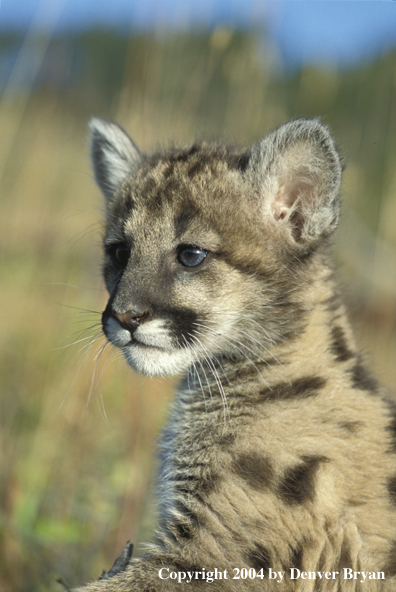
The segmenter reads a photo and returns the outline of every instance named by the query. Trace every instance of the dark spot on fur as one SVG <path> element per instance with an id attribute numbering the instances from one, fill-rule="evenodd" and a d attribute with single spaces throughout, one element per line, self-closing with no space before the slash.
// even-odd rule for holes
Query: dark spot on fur
<path id="1" fill-rule="evenodd" d="M 396 505 L 396 474 L 395 476 L 390 478 L 388 481 L 387 487 L 393 504 Z"/>
<path id="2" fill-rule="evenodd" d="M 244 172 L 246 169 L 250 160 L 251 152 L 250 150 L 245 150 L 241 153 L 240 148 L 228 147 L 225 155 L 225 159 L 227 163 L 228 169 L 235 169 Z"/>
<path id="3" fill-rule="evenodd" d="M 290 562 L 288 566 L 286 566 L 286 569 L 295 568 L 302 570 L 303 564 L 303 545 L 299 544 L 296 548 L 292 550 L 290 557 Z"/>
<path id="4" fill-rule="evenodd" d="M 182 501 L 178 500 L 176 505 L 179 512 L 180 512 L 196 525 L 198 521 L 196 514 L 189 509 Z"/>
<path id="5" fill-rule="evenodd" d="M 156 190 L 152 195 L 149 203 L 150 215 L 156 215 L 161 214 L 163 207 L 164 203 L 165 189 L 167 188 L 160 186 L 156 188 Z"/>
<path id="6" fill-rule="evenodd" d="M 254 489 L 260 491 L 269 487 L 274 477 L 274 472 L 270 460 L 256 453 L 240 453 L 233 461 L 231 469 Z"/>
<path id="7" fill-rule="evenodd" d="M 250 150 L 248 151 L 247 151 L 238 158 L 237 165 L 236 169 L 237 167 L 242 173 L 246 170 L 249 163 L 250 158 L 251 154 Z"/>
<path id="8" fill-rule="evenodd" d="M 236 439 L 236 435 L 233 433 L 228 433 L 230 434 L 225 434 L 220 437 L 219 441 L 219 445 L 225 448 L 229 447 L 233 445 Z"/>
<path id="9" fill-rule="evenodd" d="M 270 387 L 260 391 L 260 395 L 266 399 L 264 400 L 283 400 L 305 398 L 311 397 L 317 395 L 319 390 L 323 388 L 326 383 L 326 379 L 322 377 L 308 375 L 295 380 L 291 383 L 287 383 L 283 382 L 273 386 L 270 390 Z"/>
<path id="10" fill-rule="evenodd" d="M 244 380 L 250 378 L 252 378 L 255 382 L 257 378 L 257 369 L 265 371 L 268 366 L 275 366 L 284 365 L 288 363 L 284 360 L 280 360 L 273 358 L 262 360 L 256 360 L 253 358 L 254 365 L 250 363 L 237 368 L 229 374 L 230 382 L 234 375 L 236 380 Z"/>
<path id="11" fill-rule="evenodd" d="M 110 207 L 110 220 L 122 220 L 127 219 L 131 212 L 134 207 L 134 203 L 131 196 L 128 192 L 123 199 L 118 199 L 113 202 L 111 202 Z"/>
<path id="12" fill-rule="evenodd" d="M 355 354 L 349 348 L 345 336 L 344 330 L 338 326 L 334 326 L 331 331 L 332 342 L 331 347 L 331 351 L 337 361 L 342 362 L 346 361 L 352 358 Z"/>
<path id="13" fill-rule="evenodd" d="M 378 382 L 371 375 L 362 363 L 359 360 L 351 370 L 352 378 L 352 388 L 373 392 L 374 393 L 378 391 Z"/>
<path id="14" fill-rule="evenodd" d="M 267 549 L 258 543 L 255 543 L 253 547 L 243 555 L 248 567 L 252 567 L 258 571 L 262 569 L 264 572 L 268 572 L 269 568 L 272 567 L 271 555 Z"/>
<path id="15" fill-rule="evenodd" d="M 177 541 L 181 538 L 186 540 L 192 538 L 194 533 L 194 530 L 191 525 L 187 522 L 181 521 L 176 521 L 178 522 L 173 522 L 170 527 L 173 532 L 175 533 Z"/>
<path id="16" fill-rule="evenodd" d="M 147 196 L 152 193 L 155 188 L 157 184 L 155 180 L 152 176 L 147 176 L 144 182 L 144 184 L 142 188 L 142 194 L 146 196 Z"/>
<path id="17" fill-rule="evenodd" d="M 338 293 L 335 293 L 327 299 L 322 302 L 325 306 L 325 307 L 328 312 L 333 312 L 337 311 L 340 307 L 341 303 L 341 301 L 340 297 Z M 328 278 L 330 279 L 333 277 L 331 276 Z"/>
<path id="18" fill-rule="evenodd" d="M 175 162 L 171 161 L 164 170 L 163 175 L 165 179 L 169 179 L 172 174 L 173 174 L 174 168 L 174 163 Z"/>
<path id="19" fill-rule="evenodd" d="M 170 163 L 187 162 L 190 158 L 190 157 L 198 151 L 199 146 L 195 143 L 191 148 L 184 150 L 176 150 L 168 156 L 168 159 Z"/>
<path id="20" fill-rule="evenodd" d="M 319 467 L 320 463 L 328 461 L 327 457 L 314 455 L 301 457 L 303 462 L 286 470 L 278 488 L 279 494 L 283 501 L 289 504 L 302 504 L 307 501 L 312 501 L 315 493 L 315 479 L 316 473 Z"/>
<path id="21" fill-rule="evenodd" d="M 189 203 L 187 207 L 181 212 L 177 215 L 174 221 L 175 236 L 177 240 L 187 231 L 195 217 L 197 216 L 198 212 L 193 203 Z"/>
<path id="22" fill-rule="evenodd" d="M 353 498 L 349 498 L 347 501 L 348 505 L 352 507 L 359 507 L 365 505 L 365 502 L 360 499 Z"/>
<path id="23" fill-rule="evenodd" d="M 221 478 L 220 476 L 209 469 L 206 463 L 200 463 L 196 462 L 193 467 L 182 457 L 176 457 L 173 461 L 173 470 L 169 478 L 172 483 L 175 490 L 182 494 L 187 494 L 192 496 L 201 498 L 205 494 L 211 493 L 215 488 Z"/>
<path id="24" fill-rule="evenodd" d="M 388 560 L 385 567 L 381 570 L 385 572 L 386 577 L 391 577 L 396 575 L 396 541 L 393 541 L 391 545 L 391 549 L 389 553 Z"/>
<path id="25" fill-rule="evenodd" d="M 186 476 L 182 475 L 175 478 L 175 484 L 174 486 L 176 491 L 182 494 L 192 495 L 194 497 L 200 497 L 204 494 L 209 494 L 214 490 L 220 478 L 217 475 L 208 474 L 200 476 Z"/>
<path id="26" fill-rule="evenodd" d="M 196 514 L 182 502 L 178 500 L 177 505 L 177 509 L 180 514 L 176 517 L 172 515 L 167 525 L 167 529 L 173 536 L 177 540 L 183 539 L 186 540 L 193 538 L 199 526 L 200 522 Z"/>
<path id="27" fill-rule="evenodd" d="M 338 424 L 340 428 L 347 431 L 351 433 L 355 433 L 359 431 L 363 426 L 364 428 L 364 423 L 360 421 L 347 421 L 345 422 L 339 422 L 339 424 Z"/>
<path id="28" fill-rule="evenodd" d="M 192 179 L 197 175 L 202 172 L 207 165 L 207 162 L 197 161 L 188 169 L 187 174 L 190 179 Z"/>
<path id="29" fill-rule="evenodd" d="M 215 162 L 222 159 L 219 158 L 218 149 L 215 145 L 209 148 L 209 152 L 201 151 L 197 151 L 197 153 L 194 160 L 188 168 L 187 173 L 188 178 L 192 179 L 196 176 L 203 172 L 208 166 L 211 166 L 212 173 L 215 173 Z"/>
<path id="30" fill-rule="evenodd" d="M 253 274 L 263 279 L 267 279 L 271 277 L 272 273 L 265 269 L 259 267 L 260 263 L 257 259 L 253 258 L 247 258 L 245 253 L 245 258 L 241 257 L 241 253 L 234 252 L 230 253 L 224 250 L 217 253 L 218 257 L 232 267 L 244 274 L 250 276 Z M 298 310 L 298 306 L 296 303 L 296 310 Z M 285 301 L 284 303 L 279 306 L 285 305 Z M 287 303 L 290 305 L 290 302 Z M 277 306 L 277 303 L 274 305 Z"/>

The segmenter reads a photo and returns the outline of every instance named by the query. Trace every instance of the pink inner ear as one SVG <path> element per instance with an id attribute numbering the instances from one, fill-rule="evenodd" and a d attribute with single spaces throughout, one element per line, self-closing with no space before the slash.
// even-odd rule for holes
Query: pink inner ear
<path id="1" fill-rule="evenodd" d="M 272 209 L 276 220 L 284 219 L 290 212 L 291 209 L 299 195 L 299 190 L 298 186 L 290 183 L 285 183 L 280 186 L 278 192 L 275 198 L 272 203 Z"/>
<path id="2" fill-rule="evenodd" d="M 299 204 L 295 202 L 304 202 L 309 203 L 311 186 L 304 180 L 297 182 L 287 182 L 280 185 L 278 192 L 271 205 L 275 220 L 278 221 L 287 218 L 287 224 L 290 225 L 292 236 L 296 242 L 300 242 L 304 223 L 304 216 L 301 210 L 302 203 Z"/>
<path id="3" fill-rule="evenodd" d="M 272 208 L 274 215 L 275 219 L 278 220 L 285 218 L 290 210 L 289 208 L 280 204 L 279 201 L 275 200 L 272 204 Z"/>

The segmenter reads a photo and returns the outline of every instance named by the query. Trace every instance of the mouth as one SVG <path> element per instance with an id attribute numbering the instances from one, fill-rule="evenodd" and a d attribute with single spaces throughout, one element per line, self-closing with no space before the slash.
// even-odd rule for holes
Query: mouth
<path id="1" fill-rule="evenodd" d="M 141 341 L 136 339 L 132 339 L 128 345 L 127 343 L 127 347 L 130 346 L 134 346 L 144 351 L 155 351 L 162 352 L 166 351 L 164 348 L 154 345 L 144 343 Z"/>

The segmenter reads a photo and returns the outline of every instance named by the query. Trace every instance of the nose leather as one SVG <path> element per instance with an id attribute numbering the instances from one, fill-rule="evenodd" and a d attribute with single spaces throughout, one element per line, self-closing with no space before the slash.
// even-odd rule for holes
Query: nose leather
<path id="1" fill-rule="evenodd" d="M 124 313 L 119 313 L 113 312 L 113 316 L 118 320 L 121 326 L 132 332 L 142 323 L 146 320 L 149 315 L 148 311 L 139 312 L 139 311 L 130 310 Z"/>

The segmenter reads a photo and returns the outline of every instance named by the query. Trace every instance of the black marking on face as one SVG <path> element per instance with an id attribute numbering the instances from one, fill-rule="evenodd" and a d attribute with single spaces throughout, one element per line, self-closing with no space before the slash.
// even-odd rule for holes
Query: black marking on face
<path id="1" fill-rule="evenodd" d="M 264 573 L 266 572 L 268 573 L 270 567 L 273 567 L 270 552 L 264 547 L 258 543 L 254 543 L 254 546 L 248 551 L 244 554 L 244 558 L 246 562 L 248 567 L 252 567 L 258 571 L 262 569 Z"/>
<path id="2" fill-rule="evenodd" d="M 271 401 L 297 399 L 303 399 L 318 395 L 319 390 L 325 386 L 327 381 L 323 377 L 311 375 L 307 375 L 295 380 L 291 383 L 287 383 L 283 382 L 260 391 L 260 395 L 267 401 Z"/>
<path id="3" fill-rule="evenodd" d="M 308 501 L 312 501 L 315 494 L 315 479 L 320 463 L 328 461 L 327 457 L 313 455 L 301 457 L 303 462 L 286 470 L 278 488 L 279 495 L 285 503 L 292 504 L 302 504 Z"/>
<path id="4" fill-rule="evenodd" d="M 332 342 L 331 347 L 331 352 L 335 357 L 336 361 L 343 362 L 348 360 L 354 357 L 356 355 L 349 349 L 345 335 L 344 330 L 338 326 L 334 326 L 331 331 Z"/>
<path id="5" fill-rule="evenodd" d="M 375 378 L 373 378 L 363 364 L 359 360 L 355 365 L 350 371 L 352 375 L 352 387 L 356 389 L 368 391 L 373 393 L 377 392 L 379 387 L 378 383 Z"/>
<path id="6" fill-rule="evenodd" d="M 240 453 L 233 461 L 231 467 L 234 472 L 240 477 L 251 487 L 256 490 L 261 491 L 269 487 L 274 477 L 274 471 L 271 462 L 268 458 L 264 457 L 259 454 L 253 452 L 251 453 Z"/>
<path id="7" fill-rule="evenodd" d="M 162 317 L 168 317 L 171 321 L 171 327 L 172 335 L 176 340 L 180 347 L 186 346 L 186 343 L 191 344 L 195 342 L 194 335 L 196 324 L 198 317 L 197 313 L 194 310 L 185 308 L 172 308 L 164 311 Z"/>
<path id="8" fill-rule="evenodd" d="M 387 485 L 388 491 L 390 495 L 392 503 L 395 505 L 396 505 L 396 474 L 395 476 L 390 478 L 388 481 Z"/>

